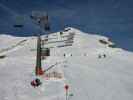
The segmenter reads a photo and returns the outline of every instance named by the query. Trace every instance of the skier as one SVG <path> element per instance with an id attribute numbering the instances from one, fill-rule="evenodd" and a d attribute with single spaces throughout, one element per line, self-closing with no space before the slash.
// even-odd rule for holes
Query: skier
<path id="1" fill-rule="evenodd" d="M 84 56 L 87 56 L 86 52 L 85 54 L 84 52 Z"/>
<path id="2" fill-rule="evenodd" d="M 99 53 L 98 58 L 101 58 L 101 55 Z"/>
<path id="3" fill-rule="evenodd" d="M 42 84 L 40 80 L 41 79 L 36 78 L 35 80 L 31 81 L 31 84 L 34 88 L 40 86 Z"/>
<path id="4" fill-rule="evenodd" d="M 103 57 L 106 58 L 106 54 L 103 54 Z"/>

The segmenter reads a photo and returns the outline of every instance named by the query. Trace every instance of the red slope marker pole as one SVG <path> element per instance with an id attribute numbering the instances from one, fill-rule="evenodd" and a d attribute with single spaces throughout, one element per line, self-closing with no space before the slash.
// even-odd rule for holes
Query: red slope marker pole
<path id="1" fill-rule="evenodd" d="M 68 100 L 68 91 L 69 87 L 70 86 L 66 85 L 63 87 L 65 88 L 66 96 L 66 100 Z"/>

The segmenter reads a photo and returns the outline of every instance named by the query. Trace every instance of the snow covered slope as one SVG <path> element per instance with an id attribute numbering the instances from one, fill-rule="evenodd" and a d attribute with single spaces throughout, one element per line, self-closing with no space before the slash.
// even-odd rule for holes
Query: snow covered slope
<path id="1" fill-rule="evenodd" d="M 6 56 L 0 58 L 0 100 L 65 100 L 65 94 L 64 85 L 67 84 L 70 86 L 68 100 L 133 100 L 133 63 L 132 61 L 133 57 L 133 53 L 123 50 L 119 48 L 114 48 L 107 46 L 111 43 L 107 37 L 95 35 L 86 34 L 76 29 L 72 28 L 68 28 L 64 31 L 51 34 L 48 36 L 42 36 L 42 39 L 48 39 L 47 43 L 43 47 L 50 47 L 50 55 L 47 59 L 42 61 L 44 70 L 53 64 L 58 63 L 50 70 L 56 70 L 61 72 L 63 76 L 63 79 L 54 80 L 56 79 L 47 80 L 43 77 L 39 77 L 43 83 L 40 87 L 34 88 L 29 84 L 35 77 L 34 72 L 36 61 L 36 37 L 14 37 L 6 35 L 0 35 L 0 56 Z M 106 41 L 106 44 L 99 42 L 99 40 L 103 40 Z"/>

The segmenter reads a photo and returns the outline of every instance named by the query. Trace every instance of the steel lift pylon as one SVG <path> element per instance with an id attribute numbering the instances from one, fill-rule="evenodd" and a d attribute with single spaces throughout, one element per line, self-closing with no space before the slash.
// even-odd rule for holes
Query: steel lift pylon
<path id="1" fill-rule="evenodd" d="M 37 76 L 42 75 L 44 74 L 44 70 L 42 70 L 41 57 L 41 51 L 42 53 L 41 46 L 41 38 L 40 33 L 37 37 L 37 50 L 36 63 L 35 73 Z"/>

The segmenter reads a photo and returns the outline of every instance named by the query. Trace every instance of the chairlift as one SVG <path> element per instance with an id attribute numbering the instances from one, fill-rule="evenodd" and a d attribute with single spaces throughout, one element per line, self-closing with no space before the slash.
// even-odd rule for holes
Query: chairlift
<path id="1" fill-rule="evenodd" d="M 67 32 L 72 29 L 70 28 L 66 28 L 65 27 L 64 32 Z"/>
<path id="2" fill-rule="evenodd" d="M 42 50 L 41 54 L 44 56 L 50 56 L 50 49 L 48 48 L 42 48 Z"/>
<path id="3" fill-rule="evenodd" d="M 13 26 L 16 28 L 21 28 L 25 26 L 21 24 L 20 24 L 14 24 Z"/>
<path id="4" fill-rule="evenodd" d="M 24 27 L 24 17 L 23 16 L 19 16 L 19 15 L 15 17 L 15 24 L 12 26 L 15 28 L 20 28 Z"/>
<path id="5" fill-rule="evenodd" d="M 46 31 L 50 31 L 50 25 L 48 20 L 49 20 L 48 14 L 45 12 L 46 13 L 43 12 L 35 11 L 31 13 L 33 14 L 29 17 L 36 22 L 36 24 L 40 26 L 40 28 L 41 28 Z"/>

